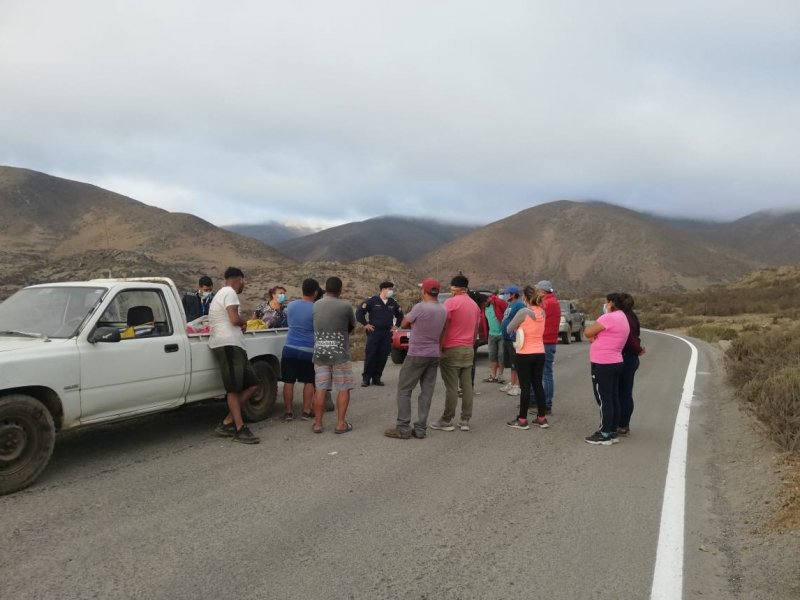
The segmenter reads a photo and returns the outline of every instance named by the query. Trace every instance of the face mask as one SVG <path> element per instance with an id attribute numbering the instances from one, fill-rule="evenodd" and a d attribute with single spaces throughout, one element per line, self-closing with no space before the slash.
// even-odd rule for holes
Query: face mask
<path id="1" fill-rule="evenodd" d="M 500 297 L 502 300 L 507 301 L 508 301 L 510 297 L 509 294 L 501 294 Z"/>
<path id="2" fill-rule="evenodd" d="M 387 293 L 387 298 L 392 298 L 394 294 L 394 291 L 390 289 Z"/>
<path id="3" fill-rule="evenodd" d="M 209 291 L 203 291 L 202 290 L 201 295 L 203 299 L 207 299 L 211 294 L 211 292 Z"/>
<path id="4" fill-rule="evenodd" d="M 277 299 L 280 303 L 284 303 L 286 298 L 285 294 L 281 293 L 282 294 L 278 294 Z"/>
<path id="5" fill-rule="evenodd" d="M 608 309 L 608 305 L 606 302 L 604 305 L 603 303 L 602 310 L 603 314 L 607 314 L 609 312 Z"/>

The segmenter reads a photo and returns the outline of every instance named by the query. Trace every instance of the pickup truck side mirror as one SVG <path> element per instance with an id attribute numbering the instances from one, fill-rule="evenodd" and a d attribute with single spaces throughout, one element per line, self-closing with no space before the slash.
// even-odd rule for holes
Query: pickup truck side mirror
<path id="1" fill-rule="evenodd" d="M 119 329 L 115 327 L 99 327 L 89 335 L 88 340 L 91 343 L 103 342 L 112 343 L 120 342 L 121 338 Z"/>

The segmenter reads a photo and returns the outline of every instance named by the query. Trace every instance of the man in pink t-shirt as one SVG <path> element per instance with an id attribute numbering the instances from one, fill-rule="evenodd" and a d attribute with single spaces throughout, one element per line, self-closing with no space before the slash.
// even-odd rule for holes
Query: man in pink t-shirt
<path id="1" fill-rule="evenodd" d="M 622 309 L 622 302 L 619 294 L 613 293 L 608 295 L 603 308 L 604 314 L 585 330 L 585 336 L 591 342 L 590 351 L 591 375 L 595 399 L 600 408 L 601 418 L 600 429 L 584 439 L 588 443 L 598 445 L 610 445 L 617 441 L 617 431 L 620 413 L 619 394 L 619 379 L 623 370 L 622 350 L 627 340 L 630 330 L 628 320 Z"/>
<path id="2" fill-rule="evenodd" d="M 473 393 L 471 374 L 474 355 L 474 343 L 480 323 L 481 312 L 478 306 L 467 294 L 469 281 L 465 276 L 459 274 L 451 280 L 450 288 L 452 295 L 444 304 L 447 314 L 441 342 L 442 349 L 440 369 L 446 390 L 445 409 L 440 421 L 430 424 L 430 428 L 445 431 L 453 431 L 455 427 L 452 422 L 457 407 L 459 383 L 462 391 L 461 417 L 458 426 L 463 431 L 470 431 L 469 421 L 472 415 Z"/>

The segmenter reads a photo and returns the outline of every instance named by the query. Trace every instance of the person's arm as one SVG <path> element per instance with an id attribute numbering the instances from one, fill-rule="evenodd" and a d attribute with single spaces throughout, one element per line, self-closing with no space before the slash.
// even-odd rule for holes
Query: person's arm
<path id="1" fill-rule="evenodd" d="M 401 327 L 404 320 L 404 315 L 399 303 L 395 302 L 395 327 Z"/>
<path id="2" fill-rule="evenodd" d="M 600 332 L 606 329 L 604 325 L 598 320 L 597 320 L 584 330 L 584 335 L 591 343 Z"/>
<path id="3" fill-rule="evenodd" d="M 367 332 L 370 332 L 374 330 L 374 326 L 369 323 L 367 318 L 369 313 L 368 314 L 369 304 L 369 298 L 359 305 L 355 313 L 355 320 L 362 325 Z"/>
<path id="4" fill-rule="evenodd" d="M 519 309 L 516 313 L 506 326 L 505 330 L 509 335 L 515 332 L 522 323 L 527 315 L 525 309 Z"/>
<path id="5" fill-rule="evenodd" d="M 349 312 L 348 332 L 351 333 L 354 331 L 356 322 L 352 309 Z"/>
<path id="6" fill-rule="evenodd" d="M 232 305 L 225 307 L 230 321 L 233 326 L 241 328 L 244 333 L 247 325 L 246 321 L 242 320 L 239 313 L 239 305 Z"/>

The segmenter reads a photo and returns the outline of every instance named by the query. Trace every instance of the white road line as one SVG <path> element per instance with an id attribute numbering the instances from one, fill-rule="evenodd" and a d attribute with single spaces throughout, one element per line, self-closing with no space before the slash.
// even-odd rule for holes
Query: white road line
<path id="1" fill-rule="evenodd" d="M 698 355 L 697 349 L 690 341 L 675 335 L 655 331 L 651 333 L 658 333 L 679 339 L 691 347 L 691 355 L 684 382 L 682 396 L 675 423 L 665 484 L 657 551 L 651 595 L 651 600 L 681 600 L 683 596 L 684 531 L 685 489 L 688 437 L 691 404 L 694 392 Z"/>

